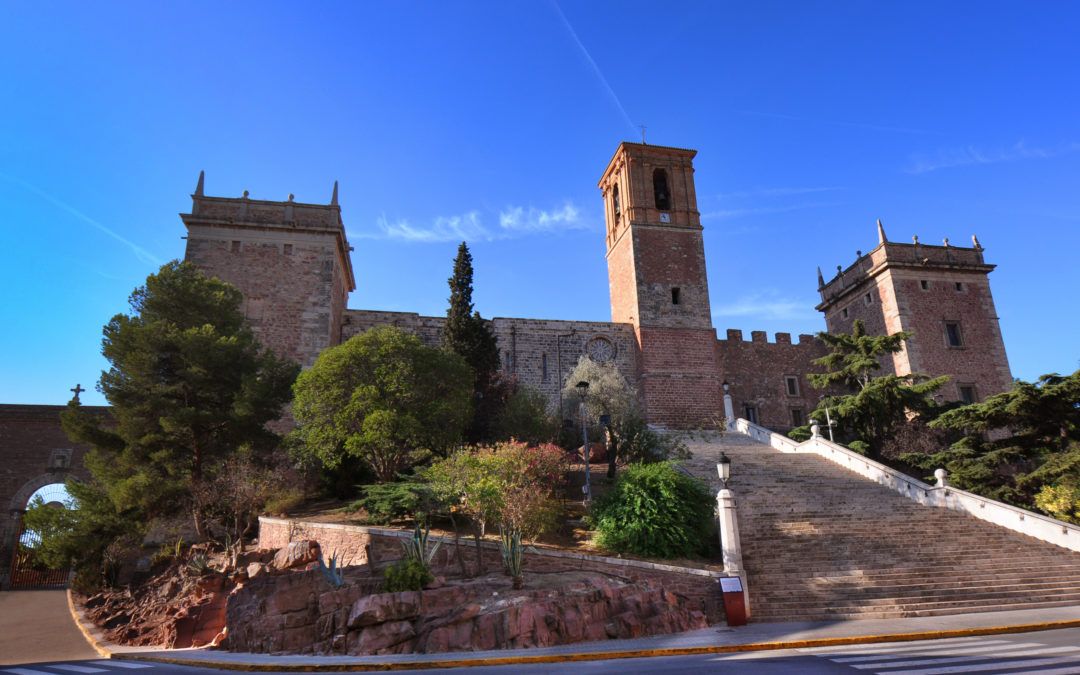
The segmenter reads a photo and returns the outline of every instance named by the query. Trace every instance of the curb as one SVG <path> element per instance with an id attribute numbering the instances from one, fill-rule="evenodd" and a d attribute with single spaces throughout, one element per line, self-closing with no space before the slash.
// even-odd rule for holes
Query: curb
<path id="1" fill-rule="evenodd" d="M 835 646 L 871 644 L 882 642 L 908 642 L 962 637 L 1031 632 L 1080 627 L 1080 619 L 1053 622 L 909 633 L 886 634 L 710 646 L 647 649 L 478 658 L 446 658 L 428 661 L 408 661 L 365 663 L 250 663 L 222 660 L 187 659 L 153 654 L 126 653 L 110 655 L 114 659 L 148 661 L 168 664 L 251 672 L 369 672 L 508 665 L 525 665 L 690 655 L 719 654 Z"/>
<path id="2" fill-rule="evenodd" d="M 81 611 L 75 605 L 72 592 L 69 587 L 66 592 L 68 607 L 73 621 L 80 632 L 94 650 L 103 658 L 113 658 L 113 653 L 108 647 L 106 641 L 100 638 L 100 634 L 92 624 L 85 622 Z"/>

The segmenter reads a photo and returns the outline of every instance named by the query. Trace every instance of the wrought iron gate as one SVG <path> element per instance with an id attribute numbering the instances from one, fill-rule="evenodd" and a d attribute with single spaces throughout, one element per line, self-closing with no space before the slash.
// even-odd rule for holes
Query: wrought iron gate
<path id="1" fill-rule="evenodd" d="M 10 570 L 10 589 L 21 589 L 60 588 L 67 587 L 70 576 L 69 568 L 53 569 L 44 566 L 37 558 L 35 548 L 40 542 L 40 536 L 37 532 L 25 530 L 24 526 L 20 523 L 18 536 L 15 541 L 14 553 Z"/>

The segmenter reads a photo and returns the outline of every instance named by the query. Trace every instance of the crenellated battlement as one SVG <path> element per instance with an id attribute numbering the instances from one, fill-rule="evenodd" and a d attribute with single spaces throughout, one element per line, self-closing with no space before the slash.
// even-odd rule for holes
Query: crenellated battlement
<path id="1" fill-rule="evenodd" d="M 724 342 L 741 343 L 748 342 L 758 344 L 788 345 L 799 346 L 810 344 L 816 344 L 816 340 L 815 336 L 807 334 L 799 334 L 797 343 L 792 341 L 792 334 L 787 332 L 778 332 L 774 334 L 774 341 L 769 343 L 767 331 L 750 331 L 750 341 L 745 340 L 744 333 L 741 329 L 726 329 L 726 338 L 718 338 L 718 342 Z"/>
<path id="2" fill-rule="evenodd" d="M 838 264 L 836 275 L 826 283 L 819 270 L 818 282 L 821 302 L 817 309 L 822 312 L 824 306 L 841 298 L 888 268 L 931 269 L 944 271 L 949 270 L 986 273 L 993 270 L 995 266 L 986 264 L 983 255 L 984 250 L 976 236 L 972 236 L 973 247 L 961 247 L 952 245 L 947 237 L 940 246 L 922 243 L 916 234 L 911 244 L 888 241 L 879 219 L 878 224 L 879 244 L 867 254 L 857 251 L 857 260 L 846 268 Z"/>

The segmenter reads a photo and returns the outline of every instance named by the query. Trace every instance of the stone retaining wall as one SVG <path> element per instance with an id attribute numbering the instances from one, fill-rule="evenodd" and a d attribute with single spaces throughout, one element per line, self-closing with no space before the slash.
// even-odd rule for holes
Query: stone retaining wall
<path id="1" fill-rule="evenodd" d="M 527 548 L 524 558 L 524 571 L 535 573 L 571 571 L 595 571 L 632 581 L 653 580 L 660 582 L 664 589 L 686 597 L 713 622 L 721 621 L 723 613 L 717 580 L 726 575 L 716 571 L 539 548 Z M 375 567 L 402 557 L 401 541 L 412 538 L 411 532 L 387 528 L 314 522 L 266 517 L 260 517 L 259 546 L 263 548 L 279 548 L 293 541 L 310 539 L 319 542 L 325 557 L 336 555 L 340 564 L 347 566 L 369 564 Z M 442 545 L 432 562 L 436 574 L 457 574 L 460 564 L 455 553 L 452 538 L 432 536 L 430 541 L 441 541 Z M 496 571 L 502 568 L 498 544 L 486 540 L 482 545 L 484 563 L 486 571 Z M 476 564 L 476 549 L 473 539 L 462 537 L 460 549 L 461 557 L 470 568 Z"/>

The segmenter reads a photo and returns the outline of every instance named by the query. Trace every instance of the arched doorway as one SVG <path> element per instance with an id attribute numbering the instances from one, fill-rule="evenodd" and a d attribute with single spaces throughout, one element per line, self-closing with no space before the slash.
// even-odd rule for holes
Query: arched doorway
<path id="1" fill-rule="evenodd" d="M 47 567 L 36 555 L 36 550 L 41 542 L 41 534 L 25 527 L 22 522 L 22 514 L 32 505 L 39 503 L 49 508 L 73 508 L 73 503 L 64 483 L 56 482 L 56 475 L 39 477 L 27 483 L 14 499 L 11 512 L 15 522 L 15 533 L 8 585 L 13 589 L 40 588 L 54 588 L 67 586 L 70 576 L 68 568 L 56 569 Z"/>

